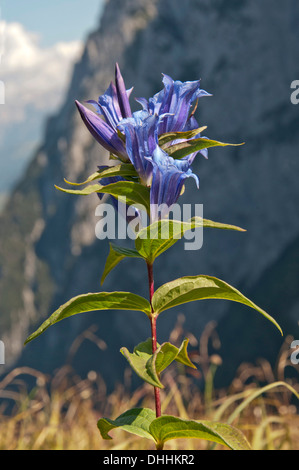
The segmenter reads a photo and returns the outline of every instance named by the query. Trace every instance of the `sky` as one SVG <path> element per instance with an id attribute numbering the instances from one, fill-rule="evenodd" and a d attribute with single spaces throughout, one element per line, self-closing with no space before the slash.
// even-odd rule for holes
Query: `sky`
<path id="1" fill-rule="evenodd" d="M 63 41 L 84 40 L 86 34 L 98 24 L 103 0 L 51 0 L 47 1 L 37 0 L 0 0 L 0 6 L 2 14 L 2 19 L 8 22 L 17 22 L 22 24 L 26 30 L 40 34 L 40 45 L 43 47 L 54 45 L 57 41 Z"/>
<path id="2" fill-rule="evenodd" d="M 0 0 L 0 210 L 3 199 L 21 176 L 28 162 L 42 138 L 42 132 L 46 118 L 58 109 L 70 80 L 74 63 L 79 59 L 87 35 L 98 26 L 103 3 L 103 0 L 52 0 L 47 2 L 39 0 Z"/>

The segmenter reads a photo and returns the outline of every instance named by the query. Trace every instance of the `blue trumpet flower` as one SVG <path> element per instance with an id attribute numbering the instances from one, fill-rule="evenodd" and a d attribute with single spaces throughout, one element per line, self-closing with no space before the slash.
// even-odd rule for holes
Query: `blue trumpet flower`
<path id="1" fill-rule="evenodd" d="M 115 86 L 112 82 L 105 93 L 99 97 L 98 101 L 92 100 L 86 101 L 93 105 L 96 111 L 96 114 L 77 101 L 75 102 L 80 113 L 82 119 L 86 126 L 93 136 L 103 147 L 123 161 L 128 161 L 128 157 L 126 151 L 124 143 L 120 136 L 118 135 L 117 126 L 122 119 L 132 117 L 129 99 L 132 89 L 126 90 L 123 78 L 120 72 L 118 64 L 116 64 L 115 73 Z"/>
<path id="2" fill-rule="evenodd" d="M 150 114 L 147 110 L 142 110 L 133 113 L 132 117 L 122 120 L 118 126 L 119 129 L 125 134 L 126 140 L 126 151 L 131 162 L 134 166 L 143 184 L 150 186 L 152 175 L 152 162 L 149 160 L 158 144 L 158 128 L 159 124 L 165 117 L 165 115 L 160 116 Z"/>
<path id="3" fill-rule="evenodd" d="M 194 112 L 196 108 L 198 100 L 202 97 L 207 96 L 211 96 L 211 94 L 200 88 L 200 80 L 187 82 L 175 81 L 167 75 L 163 74 L 163 80 L 164 88 L 148 100 L 141 98 L 136 100 L 142 105 L 143 109 L 154 115 L 159 115 L 163 114 L 169 117 L 159 122 L 158 135 L 170 132 L 183 132 L 200 128 L 194 116 Z M 208 149 L 203 149 L 198 152 L 191 153 L 187 158 L 191 165 L 196 155 L 200 152 L 206 159 L 208 156 Z M 194 102 L 196 102 L 195 109 L 191 113 L 191 108 Z M 192 138 L 202 137 L 200 133 Z M 177 143 L 187 139 L 179 140 L 171 143 Z"/>
<path id="4" fill-rule="evenodd" d="M 81 117 L 87 128 L 96 140 L 107 150 L 112 154 L 117 156 L 120 160 L 125 161 L 127 160 L 126 150 L 123 142 L 115 130 L 100 117 L 92 111 L 87 108 L 77 101 L 76 100 L 76 105 L 80 113 Z"/>
<path id="5" fill-rule="evenodd" d="M 182 191 L 185 179 L 191 177 L 195 180 L 197 187 L 199 187 L 199 178 L 192 171 L 187 160 L 177 160 L 170 157 L 167 153 L 157 146 L 152 155 L 153 156 L 147 159 L 153 164 L 153 173 L 150 193 L 151 215 L 152 222 L 166 217 L 170 210 L 172 205 L 176 203 Z"/>
<path id="6" fill-rule="evenodd" d="M 82 118 L 90 132 L 103 147 L 122 161 L 132 163 L 139 177 L 141 184 L 150 187 L 150 202 L 152 209 L 151 220 L 156 220 L 167 215 L 172 205 L 177 202 L 182 190 L 185 179 L 191 177 L 195 179 L 197 186 L 199 186 L 199 178 L 191 171 L 191 165 L 198 151 L 179 160 L 172 158 L 167 152 L 168 145 L 172 145 L 186 139 L 177 139 L 166 144 L 163 149 L 159 147 L 159 137 L 165 133 L 182 132 L 199 128 L 194 115 L 198 99 L 204 96 L 211 96 L 207 92 L 201 89 L 199 81 L 191 81 L 187 82 L 175 81 L 167 75 L 163 75 L 164 88 L 148 100 L 141 98 L 137 100 L 143 106 L 142 110 L 132 113 L 129 102 L 131 90 L 127 90 L 118 66 L 116 63 L 115 74 L 115 84 L 111 83 L 105 93 L 99 97 L 98 101 L 91 100 L 87 101 L 94 106 L 96 113 L 86 108 L 77 101 L 76 103 Z M 101 184 L 108 184 L 125 179 L 116 177 L 101 180 Z M 207 149 L 199 151 L 207 158 Z M 191 109 L 195 101 L 195 108 Z"/>
<path id="7" fill-rule="evenodd" d="M 167 113 L 168 117 L 159 123 L 158 135 L 169 132 L 178 132 L 186 130 L 191 124 L 187 122 L 191 116 L 190 110 L 194 101 L 204 96 L 212 96 L 204 90 L 200 88 L 200 81 L 186 81 L 188 82 L 175 81 L 167 75 L 163 74 L 163 80 L 164 88 L 148 100 L 142 98 L 136 99 L 150 114 L 161 115 Z M 195 124 L 195 120 L 193 120 L 193 124 Z"/>

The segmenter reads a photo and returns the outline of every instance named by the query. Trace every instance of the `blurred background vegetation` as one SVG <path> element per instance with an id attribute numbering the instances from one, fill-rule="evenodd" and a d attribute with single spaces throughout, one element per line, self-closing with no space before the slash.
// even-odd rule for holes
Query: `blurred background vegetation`
<path id="1" fill-rule="evenodd" d="M 83 342 L 90 341 L 97 345 L 100 355 L 104 342 L 98 337 L 95 324 L 80 335 L 74 342 L 70 351 L 69 361 L 52 375 L 47 375 L 28 367 L 15 368 L 0 381 L 0 450 L 154 450 L 152 442 L 116 429 L 110 433 L 113 438 L 110 442 L 102 439 L 96 425 L 98 419 L 102 417 L 116 418 L 128 409 L 138 407 L 154 408 L 153 388 L 147 384 L 132 389 L 132 369 L 125 369 L 122 383 L 108 394 L 105 382 L 99 373 L 91 369 L 83 378 L 74 371 L 72 364 Z M 299 418 L 297 412 L 297 399 L 293 391 L 299 392 L 297 377 L 299 368 L 290 362 L 289 343 L 292 338 L 287 338 L 278 356 L 274 370 L 267 360 L 259 360 L 256 364 L 245 363 L 240 365 L 232 382 L 227 388 L 215 389 L 214 382 L 223 362 L 218 352 L 221 346 L 216 324 L 212 322 L 207 325 L 199 341 L 190 333 L 184 331 L 184 318 L 180 315 L 169 339 L 178 346 L 186 333 L 192 345 L 190 355 L 198 370 L 178 366 L 171 367 L 163 374 L 162 413 L 179 416 L 183 419 L 213 419 L 232 424 L 243 431 L 254 450 L 299 450 Z M 167 443 L 165 449 L 180 450 L 202 450 L 206 449 L 225 450 L 223 446 L 210 444 L 206 441 L 178 439 Z M 293 369 L 293 379 L 286 378 L 286 369 Z M 199 381 L 204 385 L 202 389 L 198 385 Z"/>

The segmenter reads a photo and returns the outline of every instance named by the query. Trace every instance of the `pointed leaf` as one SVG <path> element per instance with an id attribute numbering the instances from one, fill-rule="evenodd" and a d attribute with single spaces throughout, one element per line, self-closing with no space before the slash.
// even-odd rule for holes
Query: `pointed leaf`
<path id="1" fill-rule="evenodd" d="M 140 255 L 146 259 L 149 263 L 153 263 L 156 258 L 176 243 L 180 239 L 181 239 L 188 230 L 192 230 L 197 228 L 206 227 L 231 230 L 244 231 L 244 230 L 236 226 L 215 222 L 198 217 L 194 217 L 190 221 L 184 222 L 177 220 L 171 220 L 165 219 L 155 222 L 147 227 L 143 228 L 137 235 L 135 242 L 135 246 Z"/>
<path id="2" fill-rule="evenodd" d="M 163 385 L 160 381 L 159 374 L 173 362 L 174 360 L 192 368 L 197 368 L 190 360 L 187 353 L 187 349 L 188 339 L 184 340 L 180 348 L 178 348 L 170 343 L 166 342 L 160 345 L 157 345 L 157 349 L 153 355 L 152 350 L 152 339 L 148 338 L 146 341 L 139 344 L 135 347 L 133 353 L 130 353 L 125 347 L 121 348 L 121 352 L 128 361 L 131 367 L 140 378 L 151 385 L 159 388 L 163 388 Z"/>
<path id="3" fill-rule="evenodd" d="M 139 177 L 133 165 L 124 163 L 122 164 L 106 168 L 98 171 L 89 176 L 85 181 L 79 183 L 69 182 L 68 180 L 64 179 L 66 183 L 74 186 L 78 186 L 87 184 L 93 181 L 98 180 L 105 177 L 119 176 L 124 177 Z"/>
<path id="4" fill-rule="evenodd" d="M 163 388 L 163 386 L 159 379 L 158 374 L 150 359 L 151 359 L 152 355 L 151 342 L 150 338 L 145 342 L 141 343 L 135 347 L 133 353 L 130 353 L 126 347 L 121 348 L 121 352 L 128 361 L 130 365 L 135 372 L 140 378 L 154 387 Z"/>
<path id="5" fill-rule="evenodd" d="M 82 195 L 91 195 L 89 194 L 100 192 L 100 191 L 104 186 L 100 185 L 102 184 L 97 183 L 97 184 L 87 186 L 86 188 L 82 189 L 75 190 L 71 189 L 67 189 L 59 187 L 55 185 L 55 188 L 61 191 L 69 194 Z"/>
<path id="6" fill-rule="evenodd" d="M 219 444 L 224 445 L 233 450 L 251 450 L 250 446 L 245 437 L 241 432 L 232 426 L 221 423 L 209 421 L 190 421 L 166 415 L 155 419 L 151 423 L 149 429 L 150 432 L 159 446 L 163 445 L 166 441 L 179 438 L 186 438 L 190 439 L 195 438 L 211 441 Z"/>
<path id="7" fill-rule="evenodd" d="M 197 368 L 191 361 L 189 357 L 187 352 L 187 348 L 189 340 L 187 339 L 185 339 L 182 343 L 181 347 L 179 348 L 178 353 L 175 359 L 176 361 L 181 363 L 187 366 L 195 369 Z"/>
<path id="8" fill-rule="evenodd" d="M 101 280 L 101 286 L 107 276 L 124 258 L 129 257 L 138 258 L 142 258 L 142 256 L 136 251 L 138 250 L 123 248 L 118 246 L 112 243 L 110 243 L 110 249 L 105 265 L 103 274 Z"/>
<path id="9" fill-rule="evenodd" d="M 135 408 L 130 410 L 129 410 L 119 416 L 116 420 L 112 420 L 107 418 L 102 418 L 98 421 L 97 425 L 103 439 L 108 440 L 112 439 L 108 433 L 113 429 L 118 428 L 143 438 L 154 440 L 152 436 L 149 431 L 149 427 L 151 423 L 156 417 L 156 416 L 153 410 L 145 408 Z"/>
<path id="10" fill-rule="evenodd" d="M 164 148 L 165 144 L 166 144 L 172 141 L 180 139 L 190 139 L 196 136 L 202 132 L 207 129 L 207 126 L 203 126 L 203 127 L 183 132 L 170 132 L 162 134 L 159 137 L 159 146 L 163 148 Z"/>
<path id="11" fill-rule="evenodd" d="M 235 301 L 246 305 L 256 310 L 274 324 L 282 334 L 282 330 L 276 321 L 267 313 L 247 298 L 240 292 L 236 289 L 223 281 L 211 276 L 200 275 L 198 276 L 189 276 L 180 278 L 165 284 L 158 288 L 154 294 L 152 300 L 152 305 L 156 314 L 160 314 L 164 310 L 192 301 L 208 299 L 221 299 Z"/>
<path id="12" fill-rule="evenodd" d="M 147 363 L 147 368 L 154 371 L 159 374 L 165 369 L 174 361 L 177 356 L 178 352 L 178 348 L 171 344 L 167 342 L 162 344 L 150 358 Z"/>
<path id="13" fill-rule="evenodd" d="M 243 232 L 246 232 L 246 230 L 238 226 L 233 225 L 224 223 L 216 222 L 208 219 L 204 219 L 198 216 L 196 217 L 191 218 L 190 223 L 195 224 L 194 227 L 202 226 L 206 228 L 213 228 L 227 230 L 231 230 Z"/>
<path id="14" fill-rule="evenodd" d="M 225 143 L 214 140 L 206 139 L 208 138 L 201 138 L 188 140 L 184 142 L 178 143 L 171 146 L 167 147 L 166 151 L 171 157 L 176 159 L 180 159 L 189 155 L 194 152 L 202 150 L 207 148 L 219 146 L 223 147 L 228 146 L 239 146 L 245 143 L 235 144 Z"/>
<path id="15" fill-rule="evenodd" d="M 151 263 L 161 254 L 168 249 L 180 239 L 186 231 L 192 229 L 195 225 L 188 222 L 175 221 L 169 220 L 160 220 L 142 229 L 137 235 L 135 242 L 136 249 L 147 261 Z"/>
<path id="16" fill-rule="evenodd" d="M 106 193 L 111 195 L 119 199 L 120 201 L 130 205 L 139 205 L 143 206 L 148 213 L 150 213 L 149 188 L 144 186 L 139 183 L 130 181 L 121 181 L 104 186 L 100 184 L 91 185 L 81 190 L 71 190 L 62 188 L 55 186 L 57 190 L 71 194 L 80 195 L 89 195 L 93 193 Z"/>
<path id="17" fill-rule="evenodd" d="M 110 184 L 101 188 L 98 192 L 103 193 L 107 193 L 117 198 L 121 201 L 129 205 L 136 205 L 144 207 L 148 214 L 150 213 L 150 195 L 149 188 L 144 186 L 139 183 L 130 181 L 118 181 L 120 182 Z"/>
<path id="18" fill-rule="evenodd" d="M 197 369 L 196 367 L 191 361 L 188 355 L 187 351 L 188 339 L 185 339 L 182 343 L 182 345 L 178 348 L 170 343 L 166 342 L 159 346 L 156 351 L 148 361 L 148 368 L 151 361 L 151 367 L 155 367 L 157 373 L 159 374 L 171 364 L 174 360 L 183 364 L 189 367 Z"/>
<path id="19" fill-rule="evenodd" d="M 25 344 L 34 339 L 44 332 L 50 326 L 68 317 L 81 313 L 100 310 L 132 310 L 141 311 L 150 316 L 151 308 L 149 302 L 141 296 L 127 292 L 102 292 L 100 293 L 90 293 L 78 296 L 73 298 L 61 306 L 32 334 L 26 340 Z"/>

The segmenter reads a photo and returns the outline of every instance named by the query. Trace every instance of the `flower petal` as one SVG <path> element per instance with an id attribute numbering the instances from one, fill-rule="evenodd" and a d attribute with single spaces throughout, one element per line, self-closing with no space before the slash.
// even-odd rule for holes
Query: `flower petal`
<path id="1" fill-rule="evenodd" d="M 153 221 L 166 217 L 172 205 L 176 203 L 181 193 L 184 182 L 186 178 L 190 177 L 194 178 L 198 188 L 199 184 L 199 180 L 197 175 L 193 174 L 191 169 L 187 160 L 175 160 L 171 157 L 159 147 L 157 146 L 153 153 L 152 157 L 149 158 L 153 165 L 153 173 L 150 197 L 151 209 L 151 216 Z"/>
<path id="2" fill-rule="evenodd" d="M 124 161 L 128 159 L 124 145 L 122 141 L 118 136 L 116 131 L 99 117 L 99 116 L 84 106 L 76 100 L 75 103 L 78 109 L 82 119 L 88 129 L 93 136 L 105 149 L 114 154 Z"/>
<path id="3" fill-rule="evenodd" d="M 175 81 L 167 75 L 163 73 L 163 79 L 164 89 L 148 100 L 148 108 L 152 114 L 162 114 L 169 113 L 169 117 L 159 124 L 159 135 L 163 133 L 175 131 L 182 131 L 186 126 L 189 116 L 190 108 L 194 100 L 198 99 L 203 96 L 209 96 L 211 95 L 204 90 L 200 89 L 200 81 L 186 81 L 188 82 Z M 146 105 L 146 101 L 141 101 L 144 107 Z"/>
<path id="4" fill-rule="evenodd" d="M 118 98 L 118 100 L 121 112 L 123 118 L 131 117 L 132 116 L 131 107 L 130 107 L 128 95 L 130 94 L 130 90 L 127 94 L 127 92 L 124 81 L 119 68 L 118 64 L 116 62 L 115 73 L 115 81 Z"/>
<path id="5" fill-rule="evenodd" d="M 125 119 L 119 124 L 118 128 L 125 133 L 126 139 L 126 147 L 127 153 L 131 162 L 134 166 L 140 177 L 145 184 L 149 184 L 152 172 L 152 166 L 147 157 L 150 157 L 157 145 L 157 127 L 160 118 L 156 115 L 152 115 L 144 110 L 134 112 L 132 117 Z"/>
<path id="6" fill-rule="evenodd" d="M 99 97 L 98 102 L 101 111 L 106 121 L 110 126 L 116 130 L 117 123 L 122 119 L 122 116 L 118 99 L 117 91 L 115 85 L 111 82 L 109 87 L 104 94 Z"/>

